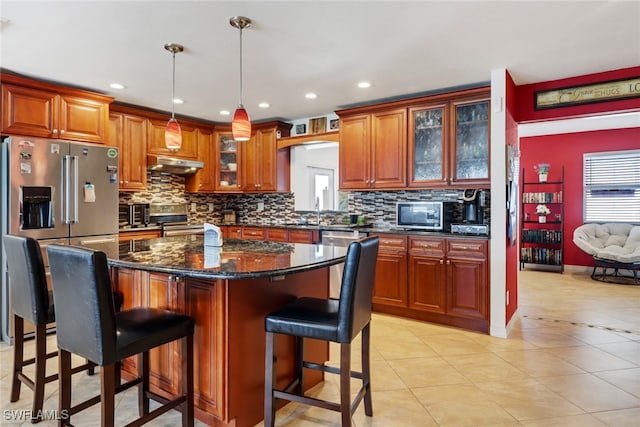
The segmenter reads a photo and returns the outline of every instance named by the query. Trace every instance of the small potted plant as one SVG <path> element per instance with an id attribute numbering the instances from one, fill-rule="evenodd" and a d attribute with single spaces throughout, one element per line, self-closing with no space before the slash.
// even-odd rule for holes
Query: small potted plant
<path id="1" fill-rule="evenodd" d="M 539 215 L 538 220 L 539 223 L 546 223 L 546 215 L 550 214 L 551 210 L 544 204 L 538 204 L 536 207 L 536 213 Z"/>
<path id="2" fill-rule="evenodd" d="M 540 182 L 547 182 L 547 179 L 550 167 L 550 164 L 546 163 L 542 163 L 534 166 L 534 170 L 538 173 Z"/>

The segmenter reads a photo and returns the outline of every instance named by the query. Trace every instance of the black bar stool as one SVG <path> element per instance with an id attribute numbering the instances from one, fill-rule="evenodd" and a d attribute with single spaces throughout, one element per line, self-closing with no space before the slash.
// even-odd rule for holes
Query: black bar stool
<path id="1" fill-rule="evenodd" d="M 49 245 L 47 249 L 55 299 L 60 372 L 59 411 L 69 417 L 60 420 L 60 426 L 70 425 L 71 416 L 101 401 L 101 425 L 113 427 L 114 423 L 114 395 L 133 386 L 138 385 L 138 405 L 140 418 L 127 425 L 139 426 L 178 406 L 182 412 L 182 427 L 194 426 L 193 375 L 193 348 L 194 318 L 165 310 L 149 308 L 137 308 L 116 313 L 114 309 L 108 263 L 104 252 L 77 247 L 57 245 Z M 149 391 L 149 349 L 181 339 L 182 371 L 182 394 L 171 401 Z M 101 394 L 71 408 L 71 383 L 70 366 L 71 354 L 77 354 L 100 366 Z M 118 363 L 131 355 L 138 355 L 138 378 L 121 385 L 116 383 Z M 149 413 L 149 398 L 164 404 Z"/>
<path id="2" fill-rule="evenodd" d="M 58 379 L 58 374 L 46 375 L 46 360 L 57 355 L 55 351 L 47 354 L 46 343 L 46 327 L 55 321 L 53 298 L 47 288 L 45 268 L 39 243 L 34 238 L 10 235 L 3 235 L 3 243 L 8 267 L 10 294 L 12 305 L 14 329 L 14 364 L 12 373 L 10 401 L 15 403 L 20 397 L 22 382 L 34 392 L 31 416 L 31 422 L 36 423 L 42 420 L 45 384 Z M 33 323 L 35 327 L 35 358 L 24 359 L 24 319 Z M 88 363 L 72 369 L 72 373 L 88 370 L 93 373 L 94 364 Z M 34 379 L 30 378 L 23 372 L 23 368 L 35 363 Z"/>
<path id="3" fill-rule="evenodd" d="M 264 426 L 273 427 L 275 420 L 275 399 L 283 399 L 341 412 L 342 426 L 351 426 L 351 418 L 363 397 L 366 416 L 372 416 L 372 403 L 370 379 L 370 327 L 372 298 L 379 241 L 378 237 L 369 237 L 350 244 L 346 257 L 339 299 L 300 298 L 267 315 L 265 319 L 266 340 L 265 361 L 265 395 Z M 276 389 L 276 373 L 274 356 L 275 334 L 296 336 L 296 378 L 283 390 Z M 330 402 L 303 395 L 303 368 L 313 369 L 340 375 L 340 403 Z M 304 338 L 335 342 L 340 344 L 340 369 L 309 362 L 303 360 L 303 348 Z M 351 342 L 362 331 L 362 372 L 351 371 Z M 362 385 L 352 403 L 350 389 L 350 381 L 352 377 L 362 380 Z"/>

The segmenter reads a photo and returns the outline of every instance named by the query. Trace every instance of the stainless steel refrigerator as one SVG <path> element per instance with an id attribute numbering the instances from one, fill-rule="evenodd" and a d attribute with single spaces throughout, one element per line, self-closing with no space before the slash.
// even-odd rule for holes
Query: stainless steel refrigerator
<path id="1" fill-rule="evenodd" d="M 37 138 L 10 136 L 2 139 L 1 149 L 2 182 L 1 193 L 2 201 L 1 222 L 2 235 L 11 234 L 33 237 L 38 240 L 42 248 L 45 262 L 48 270 L 45 247 L 51 243 L 81 245 L 93 242 L 117 242 L 118 224 L 117 214 L 118 206 L 118 150 L 113 147 L 107 147 L 96 144 L 84 144 Z M 8 343 L 13 334 L 7 267 L 3 248 L 1 252 L 2 284 L 1 290 L 2 318 L 2 339 Z"/>

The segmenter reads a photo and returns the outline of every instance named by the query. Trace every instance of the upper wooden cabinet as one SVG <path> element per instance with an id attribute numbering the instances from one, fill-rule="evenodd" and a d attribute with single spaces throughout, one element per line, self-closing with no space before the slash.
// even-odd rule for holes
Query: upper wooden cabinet
<path id="1" fill-rule="evenodd" d="M 214 134 L 213 130 L 209 128 L 198 128 L 195 132 L 196 143 L 198 150 L 198 159 L 204 163 L 204 167 L 192 175 L 186 176 L 185 181 L 185 190 L 188 192 L 199 192 L 206 193 L 215 191 L 215 169 L 216 161 L 215 159 Z"/>
<path id="2" fill-rule="evenodd" d="M 110 97 L 89 92 L 31 80 L 14 75 L 2 74 L 2 112 L 1 133 L 10 134 L 98 143 L 105 143 L 107 139 L 109 114 L 109 105 L 114 99 Z"/>
<path id="3" fill-rule="evenodd" d="M 145 118 L 124 113 L 112 112 L 109 116 L 110 127 L 108 145 L 119 148 L 119 190 L 124 191 L 141 191 L 146 189 L 147 181 L 146 160 L 147 138 L 147 121 Z"/>
<path id="4" fill-rule="evenodd" d="M 360 190 L 401 188 L 406 186 L 406 109 L 401 108 L 351 116 L 341 117 L 339 152 L 340 188 Z"/>
<path id="5" fill-rule="evenodd" d="M 224 130 L 216 131 L 214 137 L 214 163 L 216 167 L 214 178 L 214 184 L 217 192 L 229 192 L 236 193 L 241 191 L 242 187 L 239 163 L 240 163 L 239 143 L 233 139 L 230 128 Z"/>
<path id="6" fill-rule="evenodd" d="M 264 192 L 289 191 L 290 187 L 289 166 L 289 149 L 277 150 L 277 143 L 278 134 L 282 136 L 289 136 L 291 125 L 283 122 L 269 122 L 253 126 L 255 130 L 250 140 L 246 142 L 239 143 L 240 160 L 241 164 L 236 166 L 241 167 L 242 175 L 242 189 L 246 192 Z"/>
<path id="7" fill-rule="evenodd" d="M 167 156 L 191 160 L 198 160 L 198 154 L 197 137 L 195 133 L 196 126 L 192 123 L 178 118 L 178 123 L 180 124 L 182 136 L 182 144 L 180 149 L 176 151 L 170 150 L 166 147 L 165 140 L 165 128 L 170 116 L 162 117 L 156 117 L 149 117 L 150 129 L 147 150 L 148 154 L 162 155 Z"/>
<path id="8" fill-rule="evenodd" d="M 489 184 L 489 165 L 490 105 L 488 88 L 478 88 L 457 92 L 447 93 L 339 111 L 340 121 L 340 189 L 353 190 L 456 187 L 463 188 L 478 188 Z"/>

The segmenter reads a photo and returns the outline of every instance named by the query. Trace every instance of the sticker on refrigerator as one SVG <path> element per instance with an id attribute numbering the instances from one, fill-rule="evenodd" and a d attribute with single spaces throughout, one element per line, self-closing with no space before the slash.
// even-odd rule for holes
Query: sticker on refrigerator
<path id="1" fill-rule="evenodd" d="M 18 143 L 18 147 L 25 148 L 33 148 L 35 145 L 33 141 L 27 140 L 20 140 Z"/>
<path id="2" fill-rule="evenodd" d="M 52 154 L 60 154 L 60 148 L 59 144 L 53 143 L 50 146 L 51 155 Z"/>
<path id="3" fill-rule="evenodd" d="M 20 173 L 23 174 L 31 174 L 31 164 L 30 162 L 22 161 L 24 162 L 20 162 Z"/>
<path id="4" fill-rule="evenodd" d="M 118 153 L 118 150 L 115 148 L 110 148 L 109 150 L 108 148 L 107 154 L 108 158 L 116 158 Z"/>
<path id="5" fill-rule="evenodd" d="M 83 201 L 86 203 L 95 203 L 96 200 L 95 187 L 94 185 L 90 183 L 86 183 L 84 186 L 84 196 Z"/>

